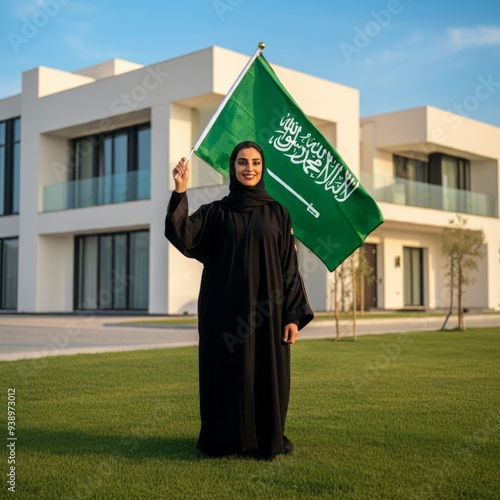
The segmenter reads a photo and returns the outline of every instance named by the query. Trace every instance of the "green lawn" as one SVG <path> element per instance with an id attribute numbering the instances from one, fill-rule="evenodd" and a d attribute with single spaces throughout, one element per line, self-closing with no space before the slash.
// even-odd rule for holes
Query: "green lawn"
<path id="1" fill-rule="evenodd" d="M 430 498 L 473 499 L 500 498 L 500 329 L 471 329 L 466 332 L 426 332 L 359 337 L 358 341 L 304 340 L 293 346 L 293 385 L 286 432 L 297 448 L 293 454 L 267 463 L 242 458 L 208 459 L 195 450 L 198 429 L 197 370 L 196 347 L 106 354 L 68 356 L 0 363 L 3 400 L 7 408 L 7 387 L 16 388 L 16 491 L 21 499 L 98 498 L 292 499 L 296 498 L 425 499 Z M 0 468 L 3 475 L 1 497 L 7 497 L 6 410 L 1 412 L 4 453 Z"/>

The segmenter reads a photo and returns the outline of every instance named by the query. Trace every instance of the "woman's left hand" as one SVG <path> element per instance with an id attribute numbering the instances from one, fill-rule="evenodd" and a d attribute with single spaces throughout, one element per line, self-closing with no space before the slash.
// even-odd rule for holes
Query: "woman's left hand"
<path id="1" fill-rule="evenodd" d="M 285 324 L 283 341 L 286 343 L 292 344 L 296 341 L 299 332 L 298 327 L 295 323 L 291 323 L 286 325 Z"/>

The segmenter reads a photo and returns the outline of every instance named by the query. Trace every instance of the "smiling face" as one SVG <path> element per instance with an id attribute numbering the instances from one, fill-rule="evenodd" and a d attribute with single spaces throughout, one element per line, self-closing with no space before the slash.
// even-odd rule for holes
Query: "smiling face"
<path id="1" fill-rule="evenodd" d="M 236 157 L 234 167 L 236 179 L 243 185 L 248 187 L 252 187 L 256 186 L 262 177 L 262 158 L 258 150 L 254 148 L 246 148 L 239 151 Z"/>

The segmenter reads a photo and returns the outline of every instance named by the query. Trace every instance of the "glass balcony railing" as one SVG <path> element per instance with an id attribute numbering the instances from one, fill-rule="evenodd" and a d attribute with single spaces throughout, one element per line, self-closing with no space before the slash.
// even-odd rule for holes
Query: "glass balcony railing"
<path id="1" fill-rule="evenodd" d="M 80 208 L 148 199 L 150 198 L 150 170 L 141 170 L 107 176 L 96 177 L 44 186 L 43 191 L 43 212 Z"/>
<path id="2" fill-rule="evenodd" d="M 386 202 L 403 205 L 434 209 L 458 213 L 491 217 L 497 217 L 497 207 L 496 198 L 485 194 L 444 187 L 427 183 L 407 180 L 362 172 L 360 178 L 361 183 L 376 201 Z"/>

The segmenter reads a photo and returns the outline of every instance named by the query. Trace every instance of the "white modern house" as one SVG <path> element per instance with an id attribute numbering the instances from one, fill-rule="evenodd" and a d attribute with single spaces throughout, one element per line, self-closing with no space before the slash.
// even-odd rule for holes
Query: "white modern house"
<path id="1" fill-rule="evenodd" d="M 361 182 L 378 202 L 387 221 L 371 234 L 368 241 L 376 255 L 377 283 L 373 305 L 385 309 L 398 309 L 408 307 L 443 309 L 449 306 L 449 294 L 443 272 L 445 262 L 441 253 L 440 232 L 458 212 L 465 218 L 470 229 L 482 229 L 485 234 L 484 257 L 476 274 L 476 283 L 466 289 L 465 307 L 481 309 L 500 309 L 500 225 L 498 202 L 500 191 L 499 165 L 500 157 L 500 128 L 431 107 L 422 107 L 403 111 L 368 117 L 361 119 Z"/>
<path id="2" fill-rule="evenodd" d="M 22 93 L 0 101 L 0 310 L 24 312 L 130 311 L 155 314 L 195 313 L 202 265 L 181 255 L 163 236 L 164 215 L 173 184 L 170 171 L 181 156 L 186 156 L 249 57 L 218 47 L 213 47 L 146 67 L 117 59 L 71 73 L 41 66 L 23 74 Z M 446 304 L 438 231 L 458 212 L 466 214 L 470 227 L 482 228 L 486 235 L 485 255 L 476 284 L 465 297 L 467 307 L 500 309 L 500 220 L 498 215 L 500 140 L 500 129 L 434 108 L 422 108 L 361 119 L 360 126 L 358 90 L 273 65 L 282 82 L 305 112 L 337 150 L 379 204 L 386 220 L 366 241 L 377 279 L 368 296 L 369 306 L 381 309 L 399 309 L 407 307 L 443 308 Z M 298 251 L 311 305 L 318 311 L 330 309 L 329 272 L 304 246 Z M 221 176 L 198 159 L 193 157 L 190 196 L 191 208 L 225 195 L 228 189 Z"/>

